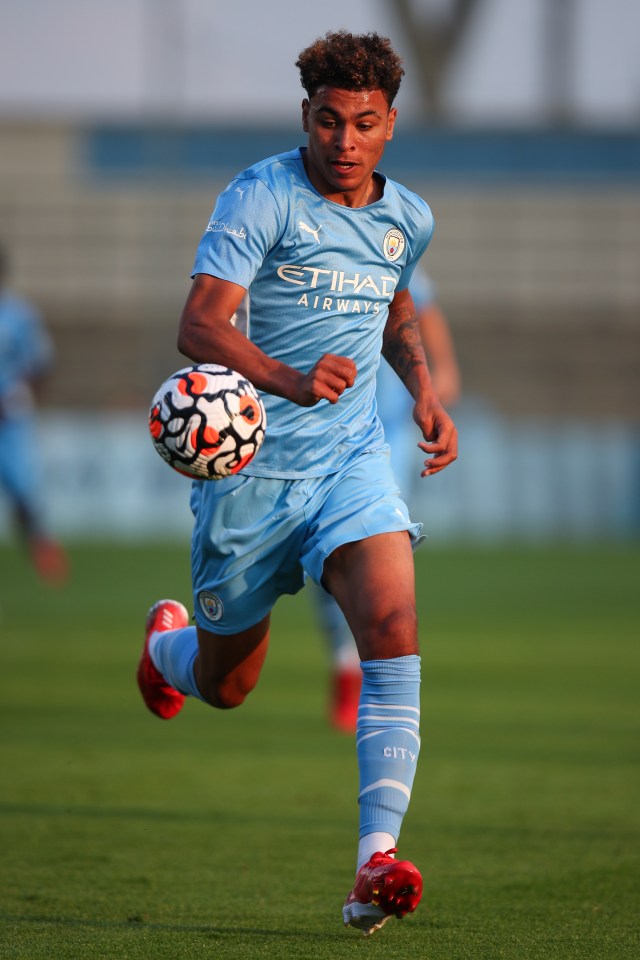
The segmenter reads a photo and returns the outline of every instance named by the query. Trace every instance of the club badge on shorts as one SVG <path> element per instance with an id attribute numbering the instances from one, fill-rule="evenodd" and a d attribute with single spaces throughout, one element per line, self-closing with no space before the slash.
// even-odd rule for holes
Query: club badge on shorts
<path id="1" fill-rule="evenodd" d="M 402 255 L 406 243 L 405 236 L 399 228 L 392 228 L 387 231 L 383 241 L 383 251 L 386 258 L 389 262 L 394 262 Z"/>
<path id="2" fill-rule="evenodd" d="M 207 618 L 213 622 L 220 620 L 223 614 L 223 604 L 219 597 L 213 593 L 208 591 L 202 591 L 199 595 L 199 600 L 202 611 Z"/>

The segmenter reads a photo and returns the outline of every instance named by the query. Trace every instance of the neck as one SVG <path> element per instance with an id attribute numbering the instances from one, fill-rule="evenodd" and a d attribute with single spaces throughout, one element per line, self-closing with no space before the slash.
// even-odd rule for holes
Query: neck
<path id="1" fill-rule="evenodd" d="M 376 202 L 384 195 L 384 178 L 374 171 L 369 181 L 357 191 L 345 191 L 333 190 L 317 172 L 309 162 L 307 148 L 303 146 L 300 151 L 307 177 L 314 188 L 326 199 L 332 202 L 352 208 L 362 207 Z"/>

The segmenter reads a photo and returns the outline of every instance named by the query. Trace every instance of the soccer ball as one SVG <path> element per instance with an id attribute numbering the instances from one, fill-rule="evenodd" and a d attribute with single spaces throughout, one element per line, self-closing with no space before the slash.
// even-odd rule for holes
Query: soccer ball
<path id="1" fill-rule="evenodd" d="M 251 382 L 234 370 L 215 364 L 199 364 L 181 369 L 168 378 L 156 392 L 149 411 L 149 427 L 153 443 L 160 456 L 177 472 L 195 479 L 218 480 L 239 472 L 255 457 L 264 439 L 266 424 L 266 413 L 261 399 Z"/>

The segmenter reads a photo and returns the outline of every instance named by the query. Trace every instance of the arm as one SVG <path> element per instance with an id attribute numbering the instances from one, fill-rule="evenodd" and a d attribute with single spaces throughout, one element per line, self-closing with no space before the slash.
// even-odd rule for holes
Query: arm
<path id="1" fill-rule="evenodd" d="M 431 458 L 425 461 L 425 468 L 421 475 L 426 476 L 437 473 L 457 458 L 457 431 L 451 419 L 441 405 L 431 381 L 417 320 L 415 306 L 408 289 L 396 293 L 389 309 L 389 315 L 383 337 L 382 353 L 404 383 L 415 401 L 413 415 L 426 440 L 418 445 Z"/>
<path id="2" fill-rule="evenodd" d="M 448 406 L 456 403 L 460 400 L 461 386 L 461 379 L 451 332 L 445 316 L 437 303 L 432 302 L 418 311 L 418 318 L 420 333 L 431 368 L 433 385 L 443 405 Z"/>
<path id="3" fill-rule="evenodd" d="M 285 398 L 302 406 L 314 406 L 321 398 L 336 403 L 344 390 L 353 385 L 356 373 L 355 363 L 348 358 L 329 354 L 324 354 L 308 372 L 301 372 L 267 355 L 231 324 L 230 320 L 246 294 L 244 287 L 206 274 L 197 274 L 182 313 L 178 338 L 178 350 L 197 363 L 214 362 L 227 366 L 243 374 L 260 390 Z"/>

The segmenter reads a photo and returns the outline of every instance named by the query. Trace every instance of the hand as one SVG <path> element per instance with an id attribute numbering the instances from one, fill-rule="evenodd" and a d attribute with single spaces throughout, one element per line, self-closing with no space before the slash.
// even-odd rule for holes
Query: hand
<path id="1" fill-rule="evenodd" d="M 431 458 L 425 461 L 425 469 L 421 472 L 422 477 L 433 475 L 446 467 L 457 459 L 458 445 L 457 430 L 452 420 L 438 401 L 433 398 L 424 405 L 417 403 L 414 409 L 414 419 L 422 431 L 426 441 L 418 443 L 419 447 Z"/>
<path id="2" fill-rule="evenodd" d="M 313 406 L 323 399 L 335 404 L 345 390 L 353 385 L 357 371 L 354 361 L 346 357 L 330 354 L 324 354 L 306 375 L 302 375 L 292 399 L 301 406 Z"/>

